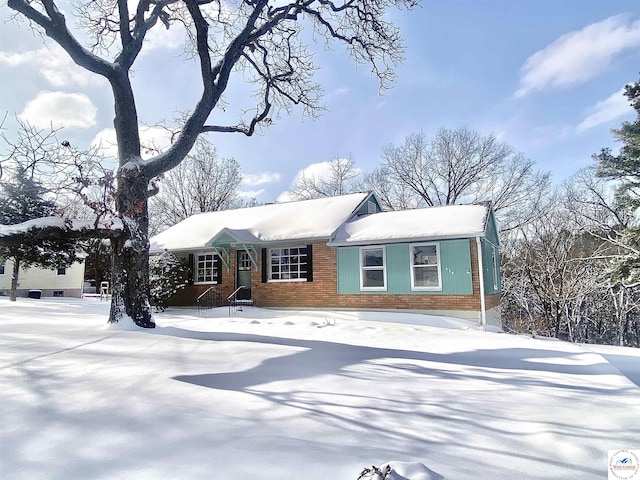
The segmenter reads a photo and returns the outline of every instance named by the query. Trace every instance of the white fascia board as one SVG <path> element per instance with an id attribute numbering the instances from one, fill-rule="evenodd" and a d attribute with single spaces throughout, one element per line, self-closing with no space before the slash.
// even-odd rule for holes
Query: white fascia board
<path id="1" fill-rule="evenodd" d="M 479 233 L 469 233 L 457 235 L 420 237 L 403 237 L 383 239 L 361 240 L 350 242 L 328 242 L 326 246 L 333 247 L 358 246 L 406 243 L 431 242 L 448 240 L 471 239 L 478 237 L 485 237 L 485 232 Z"/>

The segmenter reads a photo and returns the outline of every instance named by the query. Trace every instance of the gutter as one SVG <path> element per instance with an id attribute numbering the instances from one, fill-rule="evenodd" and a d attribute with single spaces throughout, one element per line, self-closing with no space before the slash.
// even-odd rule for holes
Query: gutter
<path id="1" fill-rule="evenodd" d="M 481 312 L 481 325 L 486 332 L 486 311 L 485 294 L 484 287 L 483 262 L 481 240 L 481 236 L 476 236 L 477 253 L 478 261 L 479 287 L 480 291 Z"/>
<path id="2" fill-rule="evenodd" d="M 333 247 L 364 246 L 371 245 L 379 245 L 405 243 L 432 242 L 450 240 L 458 240 L 471 239 L 477 236 L 482 237 L 486 236 L 484 232 L 471 232 L 462 234 L 450 235 L 427 236 L 413 237 L 384 238 L 374 239 L 361 239 L 346 241 L 328 241 L 326 246 Z"/>

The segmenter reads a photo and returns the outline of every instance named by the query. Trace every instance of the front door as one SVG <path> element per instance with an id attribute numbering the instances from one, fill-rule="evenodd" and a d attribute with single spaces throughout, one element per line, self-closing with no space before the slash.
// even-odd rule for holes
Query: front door
<path id="1" fill-rule="evenodd" d="M 247 300 L 251 299 L 251 273 L 252 263 L 249 254 L 245 251 L 237 251 L 237 273 L 236 277 L 237 281 L 236 288 L 242 286 L 246 287 L 238 292 L 236 298 L 239 300 Z"/>

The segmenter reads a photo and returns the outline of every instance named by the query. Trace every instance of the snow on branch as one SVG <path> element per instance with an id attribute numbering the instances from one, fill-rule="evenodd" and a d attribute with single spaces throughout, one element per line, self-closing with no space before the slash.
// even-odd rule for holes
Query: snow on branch
<path id="1" fill-rule="evenodd" d="M 32 238 L 36 236 L 44 238 L 75 238 L 79 239 L 94 238 L 113 238 L 119 236 L 123 228 L 122 221 L 117 218 L 106 218 L 98 221 L 82 219 L 67 219 L 59 217 L 44 217 L 13 225 L 0 225 L 0 245 L 6 246 L 24 242 L 27 237 Z"/>

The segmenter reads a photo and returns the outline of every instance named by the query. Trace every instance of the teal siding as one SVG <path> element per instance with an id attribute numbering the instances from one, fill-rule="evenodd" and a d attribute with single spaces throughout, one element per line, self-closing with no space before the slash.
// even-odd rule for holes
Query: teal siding
<path id="1" fill-rule="evenodd" d="M 497 246 L 499 245 L 499 236 L 494 212 L 490 208 L 489 213 L 489 217 L 487 221 L 487 224 L 485 232 L 486 239 L 491 243 Z"/>
<path id="2" fill-rule="evenodd" d="M 377 200 L 374 195 L 370 195 L 363 203 L 355 212 L 356 216 L 366 215 L 370 213 L 369 212 L 368 207 L 369 207 L 368 202 L 372 202 L 375 205 L 376 209 L 376 213 L 382 211 L 382 209 L 377 201 Z"/>
<path id="3" fill-rule="evenodd" d="M 470 247 L 470 241 L 465 239 L 463 240 L 453 240 L 440 242 L 440 254 L 441 260 L 443 293 L 448 294 L 472 294 L 473 290 L 471 264 Z"/>
<path id="4" fill-rule="evenodd" d="M 501 275 L 499 263 L 500 263 L 499 256 L 499 249 L 497 246 L 493 245 L 485 239 L 482 239 L 482 254 L 483 264 L 484 286 L 484 290 L 486 294 L 495 294 L 501 292 Z M 496 247 L 497 264 L 498 262 L 497 272 L 495 266 L 492 255 L 492 247 Z M 494 288 L 494 272 L 497 273 L 497 288 Z"/>
<path id="5" fill-rule="evenodd" d="M 235 243 L 236 239 L 232 238 L 232 237 L 225 233 L 221 235 L 220 235 L 215 239 L 214 244 L 215 245 L 230 245 Z"/>
<path id="6" fill-rule="evenodd" d="M 409 264 L 410 260 L 409 247 L 407 244 L 393 244 L 386 246 L 387 274 L 387 293 L 398 294 L 409 293 L 411 289 L 410 269 Z"/>
<path id="7" fill-rule="evenodd" d="M 342 247 L 337 249 L 337 263 L 338 285 L 338 293 L 345 294 L 349 294 L 360 293 L 359 252 L 359 247 Z"/>
<path id="8" fill-rule="evenodd" d="M 411 291 L 411 271 L 410 244 L 391 244 L 385 246 L 386 254 L 387 288 L 386 292 L 360 292 L 360 276 L 359 247 L 339 247 L 337 253 L 338 275 L 338 293 L 345 294 L 422 294 L 426 295 L 439 294 L 473 294 L 471 269 L 470 242 L 466 240 L 452 240 L 439 242 L 440 250 L 442 285 L 442 291 Z"/>
<path id="9" fill-rule="evenodd" d="M 485 237 L 482 241 L 482 256 L 483 262 L 484 288 L 485 294 L 493 294 L 500 293 L 501 289 L 501 280 L 499 240 L 499 236 L 494 211 L 490 209 L 485 232 Z M 492 246 L 496 248 L 497 264 L 497 270 L 493 261 L 492 254 Z M 497 288 L 494 288 L 494 271 L 497 275 Z"/>

